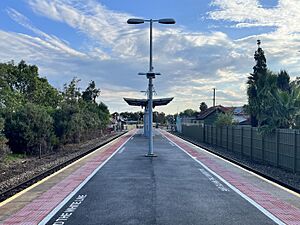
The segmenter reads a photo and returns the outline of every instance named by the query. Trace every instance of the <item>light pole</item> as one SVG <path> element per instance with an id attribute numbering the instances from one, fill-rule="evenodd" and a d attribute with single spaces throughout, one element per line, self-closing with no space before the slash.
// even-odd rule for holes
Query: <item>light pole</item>
<path id="1" fill-rule="evenodd" d="M 144 136 L 146 137 L 149 135 L 147 134 L 149 129 L 148 128 L 148 116 L 149 118 L 148 113 L 148 106 L 146 105 L 144 109 Z M 141 91 L 142 93 L 146 93 L 147 95 L 147 100 L 148 98 L 148 93 L 150 92 L 146 91 Z"/>
<path id="2" fill-rule="evenodd" d="M 139 73 L 139 75 L 146 75 L 148 80 L 149 80 L 148 87 L 148 92 L 149 90 L 148 97 L 148 105 L 149 131 L 147 132 L 149 136 L 149 147 L 147 157 L 151 157 L 156 156 L 153 152 L 153 130 L 152 125 L 153 115 L 152 111 L 153 107 L 153 79 L 154 79 L 156 75 L 160 75 L 160 73 L 156 73 L 153 71 L 152 52 L 152 26 L 153 22 L 157 22 L 163 24 L 175 24 L 175 20 L 171 18 L 152 20 L 154 19 L 137 19 L 133 18 L 135 19 L 128 19 L 127 23 L 130 24 L 141 24 L 147 22 L 151 23 L 150 24 L 150 50 L 149 67 L 149 71 L 146 73 Z"/>

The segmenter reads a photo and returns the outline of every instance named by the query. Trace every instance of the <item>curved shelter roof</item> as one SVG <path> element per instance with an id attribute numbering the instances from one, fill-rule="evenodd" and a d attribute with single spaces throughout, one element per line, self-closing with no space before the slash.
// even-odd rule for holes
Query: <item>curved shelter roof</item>
<path id="1" fill-rule="evenodd" d="M 146 107 L 148 103 L 148 100 L 146 99 L 138 99 L 128 98 L 124 98 L 124 99 L 129 105 L 133 106 L 137 106 Z M 157 106 L 162 106 L 166 105 L 172 101 L 173 99 L 173 97 L 169 98 L 165 98 L 157 99 L 153 99 L 153 108 Z"/>

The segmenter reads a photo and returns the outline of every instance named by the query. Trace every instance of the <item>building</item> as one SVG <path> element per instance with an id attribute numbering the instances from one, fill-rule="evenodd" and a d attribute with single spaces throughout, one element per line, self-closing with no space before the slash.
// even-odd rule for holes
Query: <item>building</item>
<path id="1" fill-rule="evenodd" d="M 197 116 L 196 118 L 199 122 L 200 124 L 204 124 L 213 125 L 216 120 L 219 113 L 222 113 L 231 112 L 231 109 L 226 107 L 220 106 L 222 105 L 218 105 L 209 108 L 205 110 L 200 112 Z"/>
<path id="2" fill-rule="evenodd" d="M 185 117 L 181 118 L 181 123 L 186 124 L 204 124 L 213 125 L 215 122 L 219 113 L 228 113 L 232 112 L 233 114 L 233 121 L 240 125 L 250 125 L 250 117 L 245 111 L 243 107 L 225 107 L 221 105 L 217 105 L 209 108 L 201 112 L 195 117 Z"/>

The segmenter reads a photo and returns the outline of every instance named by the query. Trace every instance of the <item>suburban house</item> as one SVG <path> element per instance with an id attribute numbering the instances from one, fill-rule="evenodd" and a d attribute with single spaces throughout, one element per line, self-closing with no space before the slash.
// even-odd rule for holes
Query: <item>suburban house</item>
<path id="1" fill-rule="evenodd" d="M 181 118 L 181 123 L 184 124 L 188 124 L 186 123 L 193 124 L 204 124 L 213 125 L 216 120 L 219 113 L 233 112 L 233 119 L 237 124 L 242 125 L 250 125 L 250 115 L 246 114 L 243 107 L 225 107 L 221 105 L 217 105 L 200 112 L 196 117 L 185 117 Z"/>
<path id="2" fill-rule="evenodd" d="M 233 120 L 237 122 L 240 125 L 251 125 L 250 116 L 251 115 L 248 115 L 245 111 L 244 107 L 231 107 L 233 108 L 232 113 L 233 111 Z"/>
<path id="3" fill-rule="evenodd" d="M 230 108 L 224 107 L 220 105 L 218 105 L 209 108 L 205 110 L 200 112 L 197 116 L 197 120 L 198 120 L 200 124 L 204 124 L 213 125 L 216 120 L 219 113 L 223 113 L 230 112 L 231 110 Z"/>

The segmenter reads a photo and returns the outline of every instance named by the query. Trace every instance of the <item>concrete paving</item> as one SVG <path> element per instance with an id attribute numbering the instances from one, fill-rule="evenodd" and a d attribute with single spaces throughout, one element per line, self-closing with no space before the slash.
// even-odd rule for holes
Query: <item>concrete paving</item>
<path id="1" fill-rule="evenodd" d="M 94 177 L 67 202 L 52 218 L 47 224 L 129 224 L 160 224 L 164 225 L 173 224 L 273 224 L 276 223 L 230 188 L 197 162 L 157 132 L 155 132 L 154 143 L 154 150 L 158 157 L 154 158 L 143 157 L 147 151 L 147 139 L 138 133 L 96 173 Z"/>

